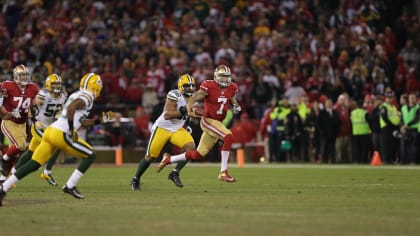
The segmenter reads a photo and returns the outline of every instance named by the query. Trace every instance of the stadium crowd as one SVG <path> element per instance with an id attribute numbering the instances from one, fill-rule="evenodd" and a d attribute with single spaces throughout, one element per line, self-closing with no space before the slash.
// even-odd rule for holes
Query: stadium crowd
<path id="1" fill-rule="evenodd" d="M 241 116 L 234 117 L 232 125 L 237 142 L 242 143 L 268 138 L 270 145 L 270 161 L 368 162 L 371 155 L 356 160 L 351 153 L 359 148 L 352 146 L 353 129 L 351 113 L 363 100 L 362 108 L 370 114 L 381 105 L 382 96 L 392 97 L 397 109 L 401 111 L 400 99 L 411 94 L 419 95 L 420 85 L 417 77 L 419 66 L 419 20 L 412 11 L 411 1 L 378 0 L 374 1 L 350 0 L 335 1 L 297 0 L 272 1 L 268 0 L 252 0 L 248 1 L 218 0 L 205 1 L 195 0 L 157 1 L 145 0 L 99 1 L 7 0 L 0 4 L 3 10 L 0 15 L 0 77 L 2 81 L 11 79 L 10 71 L 18 64 L 28 65 L 32 72 L 32 80 L 41 85 L 46 76 L 52 73 L 60 73 L 69 94 L 79 87 L 79 79 L 87 71 L 100 74 L 104 84 L 104 90 L 95 107 L 118 110 L 127 116 L 135 114 L 141 138 L 147 140 L 148 120 L 155 121 L 166 92 L 175 87 L 179 74 L 190 73 L 199 83 L 213 77 L 214 68 L 220 64 L 228 64 L 239 87 L 238 101 L 245 108 Z M 319 122 L 318 115 L 330 108 L 336 111 L 338 120 Z M 420 156 L 416 150 L 416 160 L 401 161 L 401 149 L 385 162 L 418 163 Z M 397 123 L 393 130 L 398 132 L 405 123 Z M 287 107 L 290 112 L 282 113 L 280 107 Z M 328 135 L 331 139 L 317 135 Z"/>

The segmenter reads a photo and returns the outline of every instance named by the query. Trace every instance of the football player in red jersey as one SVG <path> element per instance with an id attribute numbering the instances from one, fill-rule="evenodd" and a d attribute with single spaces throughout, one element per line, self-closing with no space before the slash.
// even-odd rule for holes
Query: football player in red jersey
<path id="1" fill-rule="evenodd" d="M 30 73 L 27 67 L 23 65 L 18 65 L 13 70 L 13 81 L 4 81 L 1 85 L 2 93 L 2 97 L 0 102 L 2 106 L 0 109 L 4 110 L 13 114 L 13 118 L 9 120 L 2 120 L 1 125 L 1 130 L 8 139 L 10 143 L 6 152 L 3 156 L 1 162 L 2 175 L 0 177 L 1 182 L 5 180 L 9 173 L 17 156 L 21 153 L 26 150 L 26 138 L 27 140 L 26 125 L 29 111 L 40 88 L 36 84 L 31 82 L 30 77 Z"/>
<path id="2" fill-rule="evenodd" d="M 236 83 L 232 82 L 231 75 L 231 71 L 229 67 L 225 65 L 218 65 L 214 72 L 214 80 L 209 80 L 203 81 L 198 91 L 193 94 L 188 104 L 189 116 L 199 116 L 190 109 L 195 102 L 204 101 L 204 112 L 201 119 L 200 125 L 203 131 L 199 144 L 196 150 L 191 150 L 178 155 L 171 156 L 167 153 L 164 154 L 162 160 L 158 166 L 156 171 L 160 172 L 167 164 L 184 160 L 197 160 L 201 159 L 209 152 L 219 139 L 224 141 L 221 150 L 221 167 L 218 179 L 227 182 L 234 182 L 237 180 L 229 175 L 227 170 L 230 151 L 232 145 L 233 139 L 231 131 L 225 127 L 222 122 L 226 115 L 229 105 L 232 105 L 233 113 L 239 113 L 241 108 L 235 97 L 238 91 L 238 87 Z"/>

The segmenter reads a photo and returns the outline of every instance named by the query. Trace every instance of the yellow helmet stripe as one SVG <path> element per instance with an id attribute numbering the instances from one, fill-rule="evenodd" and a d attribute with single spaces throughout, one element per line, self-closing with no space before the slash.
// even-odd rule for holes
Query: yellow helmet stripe
<path id="1" fill-rule="evenodd" d="M 188 84 L 193 84 L 194 82 L 194 81 L 193 77 L 188 74 L 186 75 L 188 79 Z"/>
<path id="2" fill-rule="evenodd" d="M 96 74 L 93 73 L 89 73 L 89 74 L 85 79 L 85 80 L 83 84 L 83 89 L 87 89 L 88 85 L 88 83 L 90 79 L 91 78 Z"/>
<path id="3" fill-rule="evenodd" d="M 59 75 L 55 74 L 52 75 L 56 77 L 56 82 L 60 82 L 61 81 L 61 77 Z"/>

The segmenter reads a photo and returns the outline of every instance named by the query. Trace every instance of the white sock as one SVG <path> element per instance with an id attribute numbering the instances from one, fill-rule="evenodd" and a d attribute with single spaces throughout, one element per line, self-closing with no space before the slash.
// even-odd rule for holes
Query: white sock
<path id="1" fill-rule="evenodd" d="M 230 152 L 228 151 L 221 151 L 221 167 L 220 172 L 222 172 L 226 170 L 227 170 L 228 163 Z"/>
<path id="2" fill-rule="evenodd" d="M 50 170 L 44 169 L 43 173 L 45 174 L 43 175 L 48 175 L 52 174 L 52 171 Z"/>
<path id="3" fill-rule="evenodd" d="M 6 154 L 4 154 L 2 158 L 4 158 L 2 159 L 6 161 L 9 160 L 9 156 Z"/>
<path id="4" fill-rule="evenodd" d="M 12 175 L 16 173 L 16 168 L 14 167 L 12 167 L 11 172 Z"/>
<path id="5" fill-rule="evenodd" d="M 83 173 L 78 170 L 77 168 L 72 174 L 68 180 L 66 184 L 68 188 L 72 188 L 77 185 L 78 181 L 80 180 L 83 175 Z"/>
<path id="6" fill-rule="evenodd" d="M 18 182 L 18 178 L 14 175 L 11 175 L 3 184 L 3 191 L 6 192 L 16 183 Z"/>
<path id="7" fill-rule="evenodd" d="M 170 157 L 170 162 L 172 163 L 180 161 L 186 160 L 185 152 L 177 155 L 175 155 Z"/>

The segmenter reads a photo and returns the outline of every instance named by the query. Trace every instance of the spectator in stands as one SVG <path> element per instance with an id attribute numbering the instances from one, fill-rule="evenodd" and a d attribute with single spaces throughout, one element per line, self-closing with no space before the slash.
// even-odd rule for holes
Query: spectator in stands
<path id="1" fill-rule="evenodd" d="M 312 102 L 309 115 L 306 119 L 305 126 L 308 130 L 309 142 L 308 149 L 312 147 L 311 157 L 308 157 L 314 162 L 322 161 L 321 156 L 321 150 L 320 133 L 319 122 L 318 124 L 320 110 L 321 108 L 319 102 L 316 100 Z"/>
<path id="2" fill-rule="evenodd" d="M 222 59 L 225 58 L 225 59 L 233 61 L 236 57 L 236 52 L 231 48 L 226 40 L 224 40 L 221 48 L 217 50 L 214 57 L 215 57 L 215 63 L 216 65 L 220 64 Z"/>
<path id="3" fill-rule="evenodd" d="M 134 121 L 135 122 L 138 135 L 138 139 L 143 142 L 146 142 L 150 137 L 150 125 L 151 127 L 149 115 L 147 114 L 142 106 L 138 106 L 136 110 Z"/>
<path id="4" fill-rule="evenodd" d="M 142 97 L 142 106 L 145 110 L 148 115 L 152 114 L 153 110 L 153 109 L 159 102 L 158 95 L 156 91 L 150 83 L 147 83 L 143 94 Z"/>
<path id="5" fill-rule="evenodd" d="M 322 158 L 322 163 L 336 163 L 336 140 L 340 130 L 340 120 L 339 115 L 337 111 L 333 109 L 333 103 L 331 99 L 327 98 L 324 103 L 324 109 L 320 110 L 319 114 L 318 121 L 320 136 L 320 142 Z"/>
<path id="6" fill-rule="evenodd" d="M 286 90 L 285 95 L 286 96 L 288 97 L 290 102 L 295 104 L 299 102 L 299 98 L 303 96 L 306 96 L 306 92 L 305 91 L 299 83 L 297 79 L 294 79 L 292 82 L 292 86 Z"/>
<path id="7" fill-rule="evenodd" d="M 114 146 L 120 146 L 120 147 L 124 146 L 125 140 L 121 122 L 122 114 L 118 112 L 116 113 L 115 114 L 115 119 L 108 128 L 108 132 L 111 140 L 111 145 Z"/>
<path id="8" fill-rule="evenodd" d="M 350 114 L 349 101 L 349 97 L 347 93 L 342 93 L 338 98 L 336 103 L 333 108 L 337 113 L 340 119 L 340 128 L 337 136 L 335 149 L 336 151 L 336 161 L 346 163 L 351 162 L 351 129 Z"/>
<path id="9" fill-rule="evenodd" d="M 251 99 L 251 107 L 253 107 L 254 114 L 256 119 L 261 119 L 268 105 L 271 101 L 273 98 L 273 92 L 272 88 L 268 83 L 263 80 L 263 75 L 259 74 L 255 80 L 254 78 L 250 95 Z"/>
<path id="10" fill-rule="evenodd" d="M 141 104 L 142 102 L 142 98 L 143 94 L 142 85 L 140 79 L 136 78 L 133 78 L 131 81 L 129 86 L 126 91 L 125 95 L 125 99 L 126 103 L 133 104 Z"/>
<path id="11" fill-rule="evenodd" d="M 418 49 L 414 47 L 413 40 L 410 39 L 406 41 L 405 47 L 400 50 L 399 54 L 407 64 L 411 65 L 418 65 L 420 57 Z"/>

